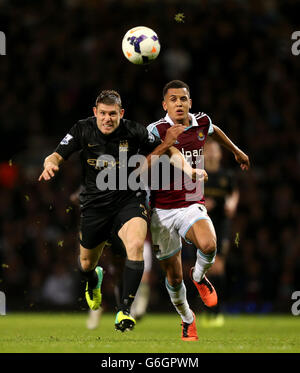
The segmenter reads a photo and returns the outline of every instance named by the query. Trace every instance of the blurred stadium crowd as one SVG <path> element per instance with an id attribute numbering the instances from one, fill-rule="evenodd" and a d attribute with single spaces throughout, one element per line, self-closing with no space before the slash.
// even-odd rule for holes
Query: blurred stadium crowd
<path id="1" fill-rule="evenodd" d="M 291 33 L 296 30 L 300 8 L 296 1 L 215 0 L 187 1 L 46 0 L 41 2 L 28 1 L 0 0 L 0 25 L 6 36 L 7 56 L 0 56 L 0 136 L 0 289 L 6 293 L 8 310 L 40 309 L 56 307 L 79 309 L 79 292 L 76 264 L 78 249 L 78 207 L 69 199 L 80 184 L 80 170 L 75 156 L 63 166 L 56 178 L 51 182 L 37 183 L 44 157 L 49 154 L 77 120 L 91 115 L 95 98 L 101 89 L 115 89 L 121 93 L 127 117 L 147 124 L 162 117 L 162 86 L 171 79 L 182 79 L 190 85 L 194 111 L 205 111 L 250 157 L 253 166 L 249 173 L 241 173 L 231 154 L 224 152 L 223 165 L 235 169 L 241 194 L 237 215 L 233 223 L 231 247 L 228 259 L 226 305 L 228 312 L 244 312 L 290 311 L 292 291 L 300 290 L 299 151 L 299 126 L 300 58 L 291 54 Z M 131 65 L 121 54 L 121 40 L 127 29 L 140 24 L 153 28 L 159 35 L 162 47 L 158 60 L 146 67 Z M 170 306 L 164 287 L 162 274 L 155 260 L 152 273 L 150 309 L 154 311 Z M 107 252 L 103 264 L 107 273 L 104 282 L 104 303 L 107 308 L 113 307 L 111 272 Z"/>

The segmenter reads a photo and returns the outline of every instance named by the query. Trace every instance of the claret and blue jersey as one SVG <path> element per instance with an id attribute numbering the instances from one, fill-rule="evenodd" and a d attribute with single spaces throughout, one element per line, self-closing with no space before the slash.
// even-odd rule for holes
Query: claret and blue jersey
<path id="1" fill-rule="evenodd" d="M 189 113 L 191 123 L 179 137 L 174 145 L 183 155 L 193 168 L 200 168 L 199 160 L 203 153 L 203 148 L 208 135 L 213 134 L 213 125 L 209 116 L 202 112 L 194 114 Z M 182 180 L 181 179 L 182 184 L 180 190 L 176 184 L 176 180 L 171 180 L 170 186 L 169 190 L 151 190 L 151 206 L 164 209 L 187 207 L 194 203 L 204 203 L 204 199 L 203 195 L 200 195 L 196 188 L 192 190 L 186 188 Z M 174 124 L 168 113 L 166 116 L 158 121 L 151 124 L 147 127 L 148 131 L 164 141 L 167 130 Z M 187 193 L 191 194 L 194 193 L 198 193 L 193 200 L 187 200 L 186 195 Z M 171 171 L 171 178 L 173 174 Z"/>

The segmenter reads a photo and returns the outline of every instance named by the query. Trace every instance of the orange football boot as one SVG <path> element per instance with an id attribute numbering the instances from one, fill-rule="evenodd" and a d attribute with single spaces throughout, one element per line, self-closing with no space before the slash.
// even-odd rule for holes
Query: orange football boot
<path id="1" fill-rule="evenodd" d="M 200 282 L 196 282 L 193 278 L 193 274 L 194 268 L 193 266 L 190 271 L 190 277 L 192 280 L 197 289 L 202 300 L 207 307 L 213 307 L 217 305 L 218 301 L 218 299 L 216 291 L 213 286 L 207 278 L 205 275 Z"/>
<path id="2" fill-rule="evenodd" d="M 182 321 L 182 335 L 181 339 L 184 341 L 197 341 L 198 339 L 197 331 L 196 326 L 196 318 L 194 312 L 193 314 L 193 318 L 194 316 L 193 322 L 190 324 L 186 323 Z"/>

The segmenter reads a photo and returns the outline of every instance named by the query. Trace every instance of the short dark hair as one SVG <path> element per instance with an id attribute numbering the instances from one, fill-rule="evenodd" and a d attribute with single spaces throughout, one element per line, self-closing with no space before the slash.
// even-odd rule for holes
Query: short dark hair
<path id="1" fill-rule="evenodd" d="M 121 110 L 122 106 L 121 98 L 118 92 L 113 90 L 102 90 L 96 99 L 95 106 L 96 106 L 96 108 L 99 103 L 103 103 L 107 105 L 112 105 L 117 104 L 120 108 Z"/>
<path id="2" fill-rule="evenodd" d="M 190 90 L 188 85 L 182 81 L 178 80 L 172 80 L 165 85 L 163 89 L 163 99 L 167 93 L 168 90 L 172 88 L 186 88 L 190 96 Z"/>

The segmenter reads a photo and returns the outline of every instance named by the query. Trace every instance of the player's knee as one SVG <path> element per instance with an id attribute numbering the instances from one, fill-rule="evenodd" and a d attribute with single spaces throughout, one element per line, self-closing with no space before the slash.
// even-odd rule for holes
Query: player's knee
<path id="1" fill-rule="evenodd" d="M 216 252 L 216 241 L 215 239 L 211 239 L 206 241 L 205 241 L 201 243 L 201 245 L 200 249 L 204 254 L 208 255 L 212 254 Z"/>
<path id="2" fill-rule="evenodd" d="M 81 256 L 80 261 L 80 265 L 81 269 L 83 272 L 87 272 L 92 270 L 96 267 L 97 263 L 93 263 L 95 262 L 89 258 L 82 258 Z"/>
<path id="3" fill-rule="evenodd" d="M 126 245 L 127 257 L 131 260 L 143 260 L 143 249 L 144 241 L 138 238 L 136 238 Z"/>
<path id="4" fill-rule="evenodd" d="M 181 284 L 183 280 L 183 278 L 182 274 L 174 274 L 170 275 L 167 275 L 167 278 L 168 284 L 174 288 L 175 288 Z"/>

